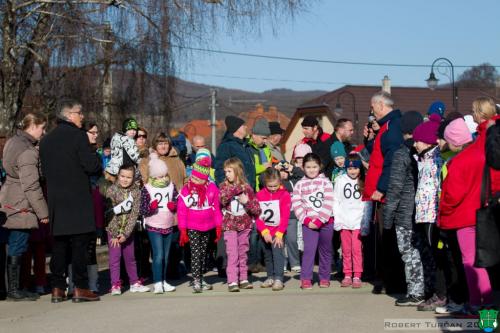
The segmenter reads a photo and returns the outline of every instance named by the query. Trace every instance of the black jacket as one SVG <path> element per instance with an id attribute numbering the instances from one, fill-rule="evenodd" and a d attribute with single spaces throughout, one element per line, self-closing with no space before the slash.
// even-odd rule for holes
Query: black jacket
<path id="1" fill-rule="evenodd" d="M 47 182 L 49 213 L 49 219 L 53 236 L 81 234 L 95 231 L 94 212 L 89 175 L 101 171 L 101 164 L 95 153 L 91 150 L 86 133 L 73 124 L 60 119 L 56 128 L 42 139 L 40 145 L 40 156 L 43 174 Z"/>

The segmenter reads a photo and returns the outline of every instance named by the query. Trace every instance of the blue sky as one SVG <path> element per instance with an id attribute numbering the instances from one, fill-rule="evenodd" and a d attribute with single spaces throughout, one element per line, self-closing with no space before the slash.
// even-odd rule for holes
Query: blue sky
<path id="1" fill-rule="evenodd" d="M 196 53 L 190 67 L 182 70 L 181 78 L 211 85 L 254 91 L 262 91 L 275 88 L 288 88 L 296 90 L 311 90 L 316 89 L 333 90 L 345 84 L 379 85 L 384 75 L 389 75 L 393 86 L 424 86 L 433 60 L 439 57 L 447 57 L 456 65 L 475 65 L 486 62 L 500 66 L 500 25 L 497 17 L 500 12 L 500 0 L 433 0 L 410 1 L 406 0 L 353 0 L 349 1 L 323 0 L 310 7 L 309 12 L 298 15 L 294 22 L 284 22 L 278 30 L 277 35 L 273 35 L 269 29 L 264 28 L 260 37 L 228 36 L 221 34 L 211 48 L 232 51 L 291 57 L 383 63 L 429 64 L 429 68 L 374 67 L 294 62 L 202 53 Z M 302 81 L 321 81 L 330 83 L 319 83 L 283 82 L 215 77 L 211 75 L 220 75 Z M 437 74 L 441 84 L 449 82 L 447 77 Z M 457 68 L 455 72 L 456 78 L 465 69 Z M 205 74 L 196 75 L 187 73 Z"/>

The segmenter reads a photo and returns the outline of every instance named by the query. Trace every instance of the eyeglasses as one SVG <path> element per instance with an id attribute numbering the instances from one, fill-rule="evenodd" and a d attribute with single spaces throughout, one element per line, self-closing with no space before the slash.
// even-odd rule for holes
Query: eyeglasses
<path id="1" fill-rule="evenodd" d="M 140 138 L 147 139 L 147 135 L 138 135 L 137 138 Z"/>
<path id="2" fill-rule="evenodd" d="M 73 113 L 77 114 L 81 117 L 83 117 L 83 113 L 80 111 L 72 111 L 68 113 Z"/>
<path id="3" fill-rule="evenodd" d="M 92 135 L 98 135 L 99 133 L 99 131 L 88 131 L 86 132 Z"/>

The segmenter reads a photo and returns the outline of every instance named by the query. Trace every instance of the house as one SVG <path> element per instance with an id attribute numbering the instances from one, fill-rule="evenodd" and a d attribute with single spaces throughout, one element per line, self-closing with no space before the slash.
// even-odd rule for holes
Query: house
<path id="1" fill-rule="evenodd" d="M 260 118 L 264 118 L 271 122 L 279 122 L 282 128 L 286 129 L 290 122 L 290 118 L 289 118 L 284 114 L 278 111 L 278 108 L 274 106 L 270 106 L 266 111 L 262 104 L 257 104 L 254 109 L 247 112 L 240 113 L 238 116 L 246 121 L 246 124 L 250 132 L 253 127 L 256 121 Z"/>

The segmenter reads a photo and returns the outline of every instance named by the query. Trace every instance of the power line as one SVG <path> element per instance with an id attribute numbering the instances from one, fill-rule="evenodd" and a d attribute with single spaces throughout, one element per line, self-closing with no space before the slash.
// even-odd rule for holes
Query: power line
<path id="1" fill-rule="evenodd" d="M 432 64 L 408 64 L 386 63 L 362 62 L 321 59 L 305 58 L 289 57 L 259 54 L 219 50 L 183 46 L 172 44 L 170 45 L 176 48 L 202 52 L 240 56 L 259 58 L 267 59 L 280 60 L 303 62 L 324 63 L 346 65 L 370 66 L 387 67 L 399 67 L 430 68 Z M 452 65 L 456 68 L 469 68 L 477 65 Z M 500 68 L 500 65 L 490 65 L 493 67 Z M 444 66 L 434 66 L 437 67 L 446 67 Z"/>

